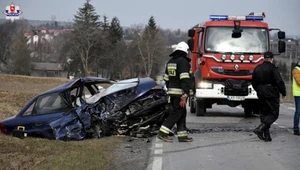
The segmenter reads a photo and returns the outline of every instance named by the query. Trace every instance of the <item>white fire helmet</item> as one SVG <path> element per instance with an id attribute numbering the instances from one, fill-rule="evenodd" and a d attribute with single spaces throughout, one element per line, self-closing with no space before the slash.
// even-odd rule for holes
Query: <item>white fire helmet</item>
<path id="1" fill-rule="evenodd" d="M 178 43 L 174 51 L 174 52 L 178 50 L 178 51 L 182 51 L 188 54 L 188 51 L 189 47 L 187 43 L 183 41 L 179 43 Z"/>

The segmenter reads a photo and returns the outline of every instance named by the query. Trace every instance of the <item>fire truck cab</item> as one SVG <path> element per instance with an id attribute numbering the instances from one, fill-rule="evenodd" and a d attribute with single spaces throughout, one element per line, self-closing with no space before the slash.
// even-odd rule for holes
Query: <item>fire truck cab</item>
<path id="1" fill-rule="evenodd" d="M 194 96 L 190 98 L 189 103 L 191 113 L 196 113 L 197 116 L 204 116 L 207 108 L 212 108 L 212 104 L 223 105 L 227 105 L 233 107 L 240 105 L 244 108 L 244 112 L 246 116 L 258 111 L 255 110 L 255 104 L 258 100 L 256 93 L 251 84 L 252 74 L 255 67 L 263 62 L 264 59 L 263 54 L 267 51 L 271 51 L 270 38 L 270 32 L 276 29 L 278 40 L 278 54 L 285 52 L 285 42 L 281 40 L 285 39 L 285 33 L 279 29 L 269 28 L 268 24 L 264 22 L 265 14 L 250 13 L 249 15 L 243 16 L 217 15 L 210 15 L 210 20 L 195 26 L 188 31 L 188 35 L 190 38 L 187 43 L 189 43 L 191 59 L 191 67 L 195 82 Z"/>

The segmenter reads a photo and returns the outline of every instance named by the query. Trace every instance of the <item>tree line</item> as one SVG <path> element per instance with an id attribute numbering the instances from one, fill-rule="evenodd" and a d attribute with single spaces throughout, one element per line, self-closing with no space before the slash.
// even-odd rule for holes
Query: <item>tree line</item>
<path id="1" fill-rule="evenodd" d="M 39 48 L 35 49 L 28 48 L 28 40 L 24 35 L 28 30 L 29 26 L 26 20 L 22 20 L 13 22 L 8 22 L 0 24 L 0 37 L 2 37 L 0 41 L 0 62 L 6 73 L 26 75 L 30 75 L 31 65 L 30 63 L 34 61 L 38 62 L 42 60 L 46 54 L 59 54 L 59 62 L 64 63 L 65 69 L 70 75 L 72 74 L 77 77 L 90 75 L 94 75 L 115 79 L 121 79 L 135 77 L 143 77 L 145 76 L 154 77 L 163 71 L 164 65 L 172 51 L 170 45 L 187 40 L 187 35 L 179 29 L 175 31 L 160 28 L 156 22 L 154 17 L 150 16 L 147 24 L 138 24 L 124 29 L 121 25 L 120 21 L 116 16 L 109 20 L 107 16 L 101 16 L 97 14 L 93 5 L 87 0 L 74 16 L 74 22 L 66 27 L 72 31 L 59 36 L 54 37 L 56 43 L 48 44 L 42 44 Z M 55 23 L 54 28 L 61 27 Z"/>

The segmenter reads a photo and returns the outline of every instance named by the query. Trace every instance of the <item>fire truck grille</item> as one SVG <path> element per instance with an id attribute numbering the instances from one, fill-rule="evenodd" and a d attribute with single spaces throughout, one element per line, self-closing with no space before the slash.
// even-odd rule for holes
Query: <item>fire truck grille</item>
<path id="1" fill-rule="evenodd" d="M 232 70 L 223 70 L 213 69 L 211 70 L 219 74 L 234 76 L 245 76 L 252 75 L 252 72 L 254 71 L 250 70 L 238 70 L 240 71 Z"/>

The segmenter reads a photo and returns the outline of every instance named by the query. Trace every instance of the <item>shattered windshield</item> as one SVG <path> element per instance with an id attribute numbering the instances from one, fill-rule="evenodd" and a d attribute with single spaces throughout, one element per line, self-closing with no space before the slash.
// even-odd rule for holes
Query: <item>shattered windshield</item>
<path id="1" fill-rule="evenodd" d="M 239 38 L 232 38 L 232 33 L 233 27 L 208 27 L 206 31 L 205 49 L 207 52 L 232 53 L 263 53 L 267 51 L 268 51 L 268 33 L 267 29 L 263 28 L 245 27 L 240 27 L 243 29 L 242 36 Z"/>
<path id="2" fill-rule="evenodd" d="M 102 97 L 122 90 L 127 89 L 134 87 L 138 85 L 138 78 L 132 78 L 134 79 L 129 79 L 120 81 L 112 85 L 106 89 L 101 91 L 98 93 L 94 95 L 86 100 L 87 103 L 92 104 L 96 102 Z"/>

